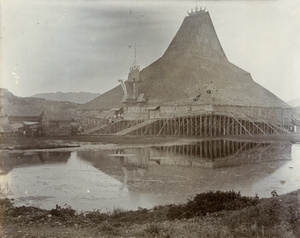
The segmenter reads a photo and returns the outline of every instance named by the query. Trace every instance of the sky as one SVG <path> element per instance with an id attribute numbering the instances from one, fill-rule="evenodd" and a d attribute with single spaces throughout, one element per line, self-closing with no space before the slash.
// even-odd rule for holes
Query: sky
<path id="1" fill-rule="evenodd" d="M 25 97 L 44 92 L 86 92 L 103 93 L 118 85 L 118 79 L 127 79 L 129 68 L 134 64 L 136 51 L 136 60 L 142 69 L 162 56 L 178 30 L 188 11 L 193 8 L 203 6 L 209 12 L 216 31 L 224 51 L 230 62 L 251 73 L 253 80 L 269 90 L 283 100 L 288 101 L 300 97 L 300 4 L 299 0 L 231 1 L 148 1 L 68 0 L 0 0 L 0 87 L 7 89 L 17 96 Z"/>

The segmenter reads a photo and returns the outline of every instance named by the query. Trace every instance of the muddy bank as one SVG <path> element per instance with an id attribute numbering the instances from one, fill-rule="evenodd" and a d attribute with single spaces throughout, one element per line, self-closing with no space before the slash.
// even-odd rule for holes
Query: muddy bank
<path id="1" fill-rule="evenodd" d="M 126 136 L 104 135 L 80 135 L 64 137 L 35 137 L 13 136 L 0 136 L 0 150 L 15 150 L 38 149 L 70 148 L 78 147 L 82 144 L 86 143 L 95 144 L 106 144 L 129 145 L 146 145 L 169 144 L 180 144 L 189 143 L 201 140 L 214 139 L 228 139 L 240 141 L 252 141 L 256 142 L 275 141 L 282 141 L 294 143 L 300 143 L 300 134 L 290 134 L 286 135 L 269 135 L 241 136 L 219 137 L 174 137 L 168 136 L 164 137 L 150 136 Z"/>
<path id="2" fill-rule="evenodd" d="M 186 140 L 182 138 L 170 137 L 150 137 L 128 136 L 98 136 L 80 136 L 58 137 L 32 137 L 12 136 L 0 137 L 0 149 L 6 150 L 45 149 L 63 148 L 78 147 L 82 144 L 87 144 L 85 143 L 94 144 L 111 144 L 134 145 L 139 145 L 152 144 L 173 142 Z"/>
<path id="3" fill-rule="evenodd" d="M 0 199 L 0 219 L 1 223 L 0 236 L 5 237 L 209 237 L 299 237 L 300 233 L 300 190 L 277 197 L 266 199 L 244 197 L 237 193 L 231 192 L 211 192 L 200 194 L 185 204 L 161 206 L 150 209 L 140 209 L 136 211 L 123 211 L 117 209 L 108 214 L 104 214 L 97 211 L 82 213 L 78 213 L 68 205 L 63 207 L 57 206 L 50 210 L 44 210 L 32 207 L 13 207 L 13 201 L 6 199 Z"/>
<path id="4" fill-rule="evenodd" d="M 43 137 L 30 137 L 14 136 L 10 136 L 2 137 L 4 136 L 0 137 L 0 150 L 25 150 L 40 149 L 44 149 L 65 148 L 69 148 L 80 147 L 79 143 L 70 141 L 71 140 L 64 140 L 67 138 L 55 139 Z"/>

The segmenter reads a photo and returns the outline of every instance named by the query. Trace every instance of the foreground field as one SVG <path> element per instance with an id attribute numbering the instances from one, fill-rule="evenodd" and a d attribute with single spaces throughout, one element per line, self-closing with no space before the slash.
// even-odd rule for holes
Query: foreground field
<path id="1" fill-rule="evenodd" d="M 49 210 L 44 210 L 32 207 L 14 207 L 11 201 L 2 198 L 0 208 L 0 216 L 1 222 L 0 237 L 269 237 L 296 238 L 300 237 L 300 190 L 282 196 L 264 199 L 244 197 L 232 191 L 226 192 L 211 192 L 200 194 L 185 204 L 156 207 L 150 210 L 142 209 L 135 211 L 126 211 L 116 210 L 107 215 L 97 211 L 82 213 L 78 213 L 70 207 L 59 207 Z"/>

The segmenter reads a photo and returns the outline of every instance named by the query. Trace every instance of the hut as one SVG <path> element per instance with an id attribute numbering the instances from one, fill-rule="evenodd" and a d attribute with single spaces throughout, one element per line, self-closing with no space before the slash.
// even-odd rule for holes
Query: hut
<path id="1" fill-rule="evenodd" d="M 180 28 L 162 57 L 157 60 L 147 67 L 140 71 L 139 66 L 135 65 L 131 68 L 126 81 L 120 81 L 121 84 L 81 107 L 86 110 L 91 109 L 101 111 L 116 108 L 122 108 L 122 117 L 105 127 L 97 127 L 89 133 L 111 133 L 119 135 L 131 134 L 136 135 L 174 135 L 199 136 L 271 134 L 289 133 L 292 117 L 292 108 L 279 98 L 253 80 L 250 73 L 229 62 L 219 40 L 208 12 L 201 9 L 189 13 L 185 18 Z"/>
<path id="2" fill-rule="evenodd" d="M 9 118 L 9 122 L 12 129 L 13 134 L 19 134 L 35 136 L 40 136 L 45 133 L 44 132 L 46 120 L 46 116 L 44 112 L 40 113 L 39 113 L 35 111 L 34 112 L 24 113 L 11 113 L 8 118 Z"/>
<path id="3" fill-rule="evenodd" d="M 10 126 L 15 134 L 20 134 L 32 136 L 39 136 L 43 135 L 50 136 L 66 136 L 71 135 L 72 131 L 72 125 L 73 119 L 67 116 L 57 116 L 50 113 L 47 114 L 43 111 L 42 113 L 34 114 L 27 114 L 23 113 L 19 115 L 20 114 L 11 114 L 9 117 Z"/>
<path id="4" fill-rule="evenodd" d="M 3 135 L 11 132 L 11 128 L 9 124 L 9 121 L 8 116 L 4 111 L 3 109 L 2 111 L 2 106 L 0 106 L 0 135 Z"/>

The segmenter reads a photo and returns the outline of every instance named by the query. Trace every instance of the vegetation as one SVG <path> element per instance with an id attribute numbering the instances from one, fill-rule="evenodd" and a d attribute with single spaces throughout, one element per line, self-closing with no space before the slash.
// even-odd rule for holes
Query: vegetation
<path id="1" fill-rule="evenodd" d="M 49 211 L 31 207 L 14 207 L 11 201 L 7 199 L 0 200 L 0 220 L 5 234 L 9 237 L 18 229 L 20 236 L 43 237 L 121 237 L 287 237 L 296 238 L 300 237 L 300 190 L 282 196 L 264 199 L 245 197 L 233 191 L 225 192 L 209 192 L 196 195 L 194 199 L 188 200 L 186 204 L 162 206 L 156 207 L 150 210 L 146 209 L 141 209 L 137 211 L 124 211 L 120 209 L 116 209 L 108 214 L 96 210 L 90 212 L 78 213 L 69 206 L 57 206 Z"/>
<path id="2" fill-rule="evenodd" d="M 225 192 L 218 191 L 216 192 L 209 192 L 205 193 L 197 194 L 193 200 L 189 200 L 186 204 L 180 205 L 172 205 L 169 210 L 168 215 L 167 215 L 169 219 L 174 219 L 191 218 L 197 216 L 204 216 L 209 214 L 227 210 L 239 210 L 243 208 L 258 204 L 259 200 L 258 198 L 253 198 L 242 196 L 240 194 L 233 191 Z"/>

